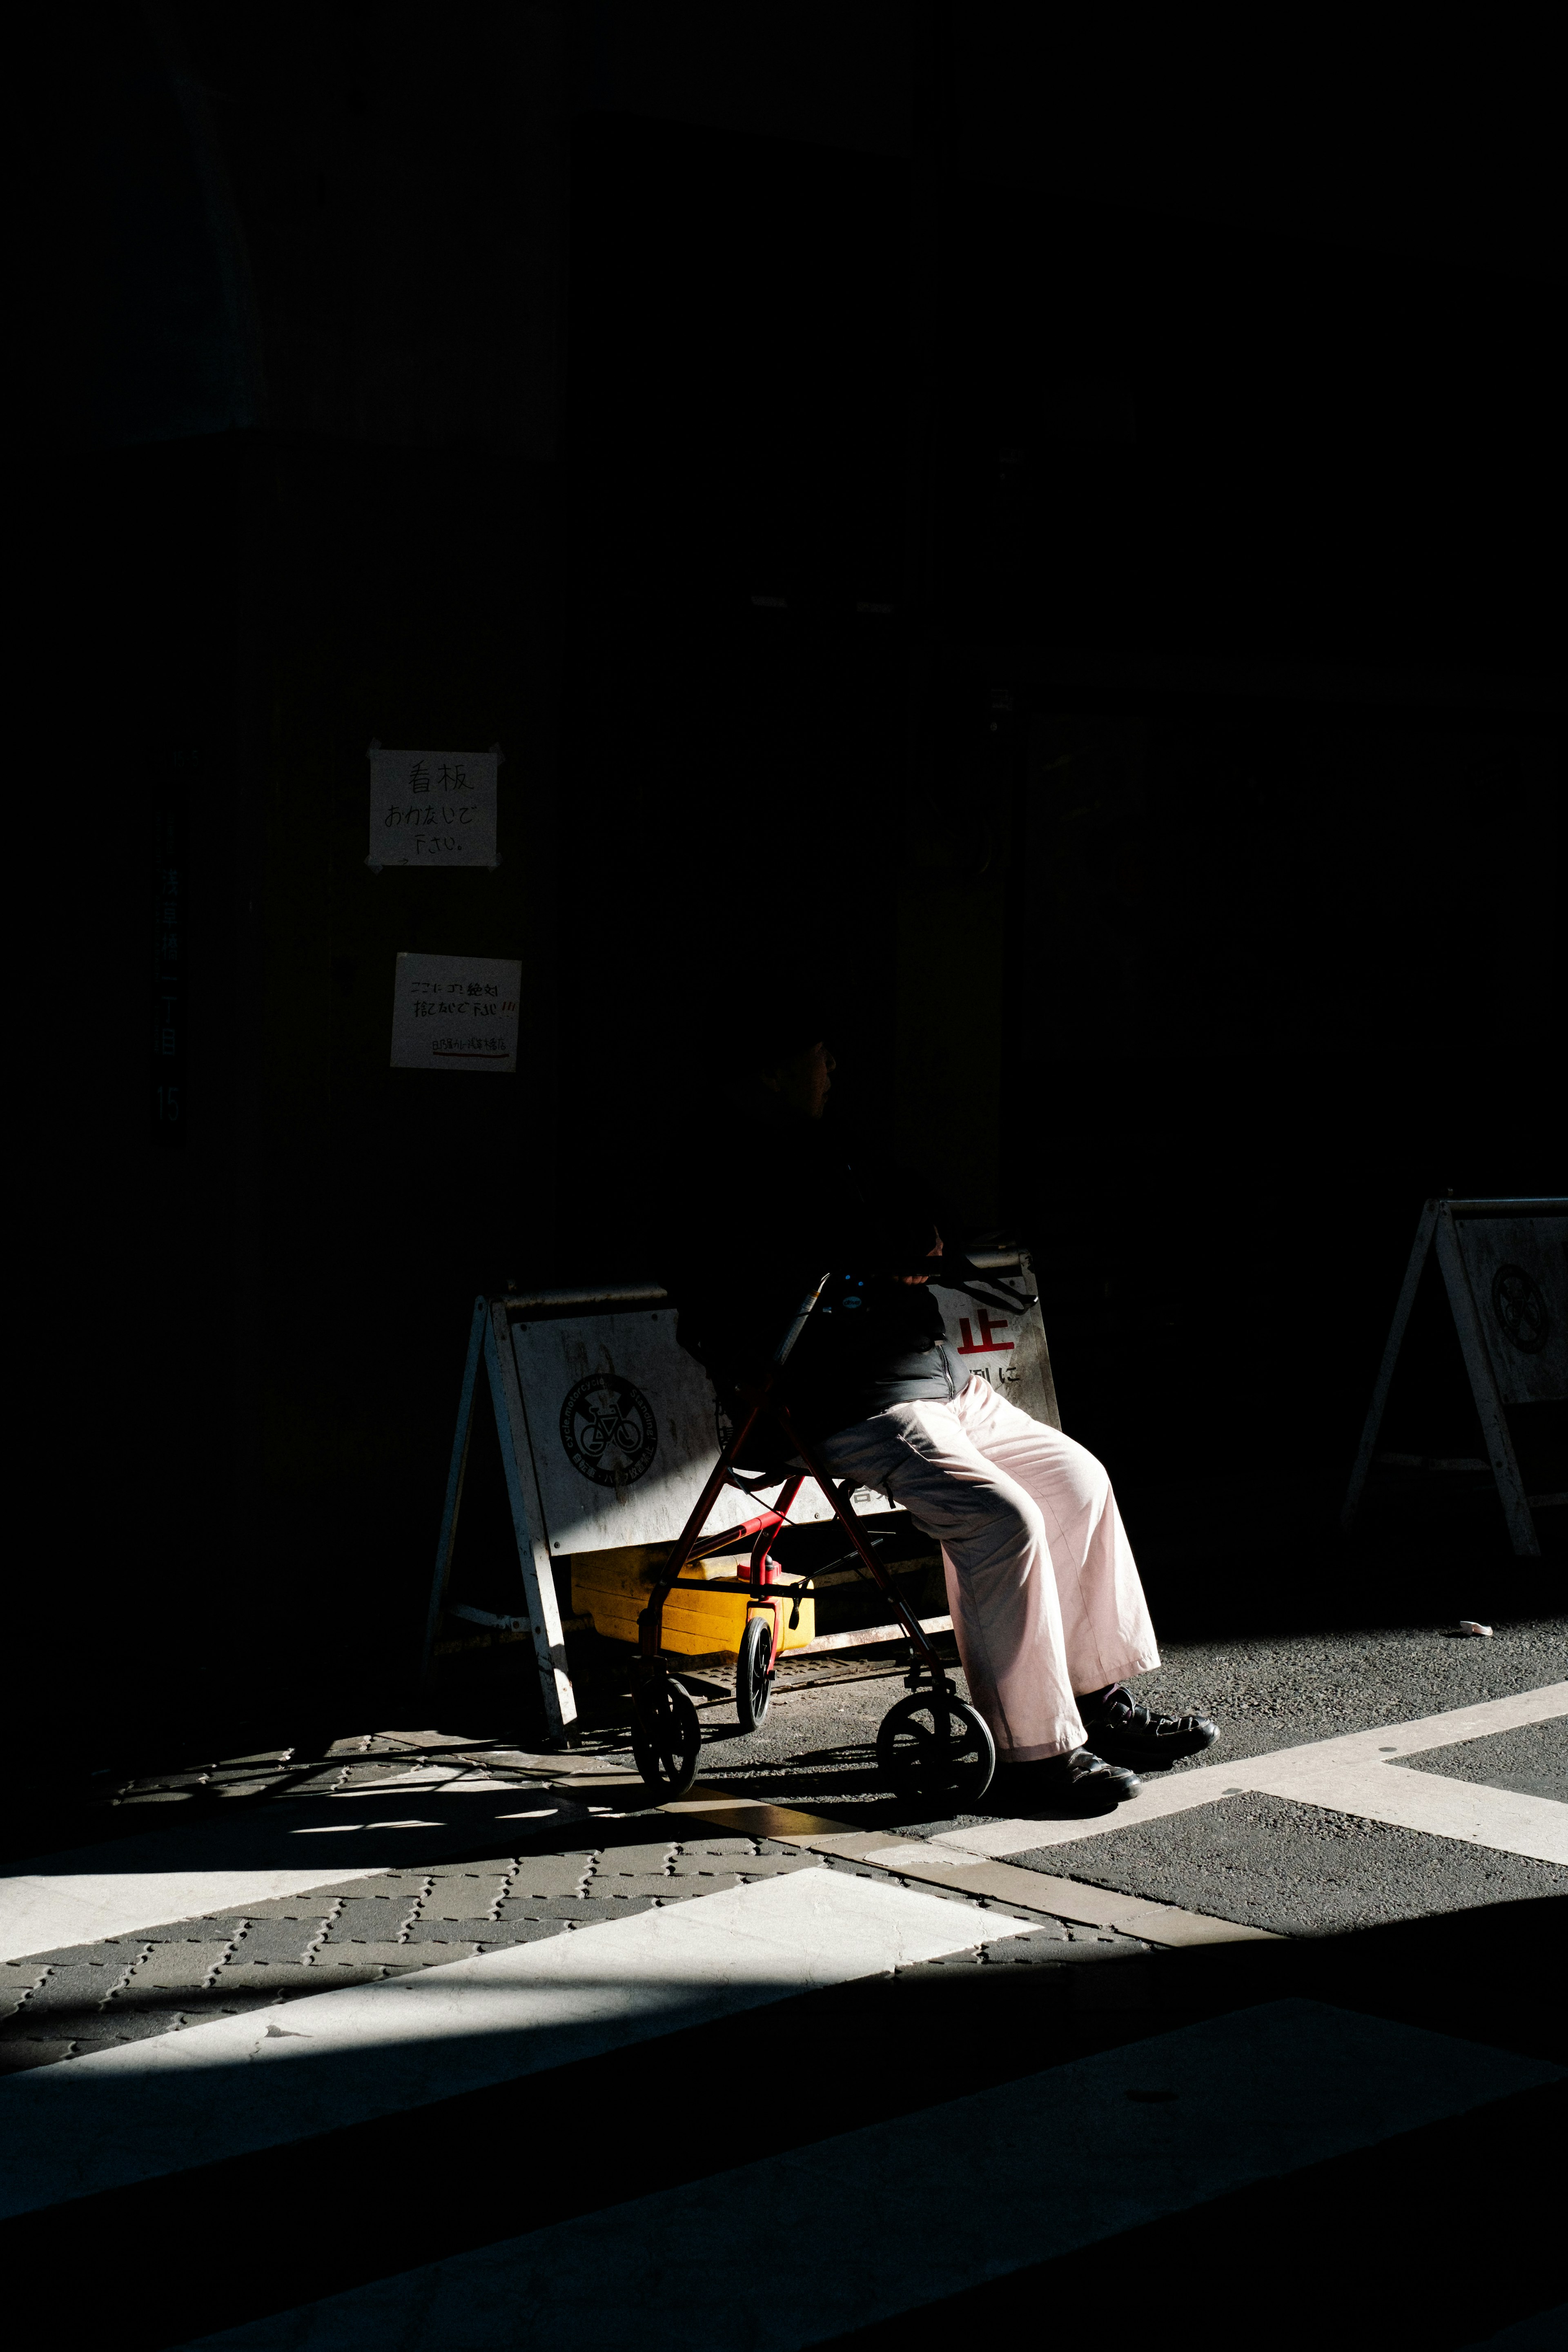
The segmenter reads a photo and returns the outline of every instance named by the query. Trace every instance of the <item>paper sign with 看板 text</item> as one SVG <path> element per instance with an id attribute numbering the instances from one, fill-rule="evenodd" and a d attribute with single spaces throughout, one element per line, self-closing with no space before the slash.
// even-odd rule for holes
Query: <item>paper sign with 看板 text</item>
<path id="1" fill-rule="evenodd" d="M 369 751 L 371 776 L 368 866 L 375 873 L 387 866 L 444 867 L 467 866 L 494 869 L 500 862 L 497 851 L 497 773 L 501 756 L 499 746 L 484 752 L 385 749 L 374 743 Z"/>

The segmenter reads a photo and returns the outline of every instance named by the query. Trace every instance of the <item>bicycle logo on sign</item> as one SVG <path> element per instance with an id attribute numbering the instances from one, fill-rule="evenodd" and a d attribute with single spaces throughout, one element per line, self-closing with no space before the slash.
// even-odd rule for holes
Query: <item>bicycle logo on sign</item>
<path id="1" fill-rule="evenodd" d="M 633 1383 L 614 1373 L 599 1373 L 580 1380 L 570 1389 L 562 1405 L 559 1426 L 563 1447 L 574 1468 L 592 1482 L 618 1489 L 640 1478 L 650 1466 L 658 1445 L 657 1420 L 649 1402 Z"/>
<path id="2" fill-rule="evenodd" d="M 1521 1352 L 1534 1354 L 1543 1350 L 1551 1332 L 1551 1319 L 1544 1297 L 1531 1276 L 1524 1268 L 1510 1263 L 1499 1268 L 1491 1285 L 1492 1302 L 1498 1320 L 1508 1340 Z"/>

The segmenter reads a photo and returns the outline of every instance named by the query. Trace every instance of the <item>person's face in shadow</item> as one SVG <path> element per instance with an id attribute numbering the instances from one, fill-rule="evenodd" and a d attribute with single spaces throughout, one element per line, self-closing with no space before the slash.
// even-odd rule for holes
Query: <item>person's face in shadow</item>
<path id="1" fill-rule="evenodd" d="M 778 1098 L 781 1108 L 793 1117 L 810 1120 L 821 1119 L 831 1087 L 831 1074 L 836 1067 L 836 1059 L 821 1041 L 762 1074 L 763 1085 Z"/>

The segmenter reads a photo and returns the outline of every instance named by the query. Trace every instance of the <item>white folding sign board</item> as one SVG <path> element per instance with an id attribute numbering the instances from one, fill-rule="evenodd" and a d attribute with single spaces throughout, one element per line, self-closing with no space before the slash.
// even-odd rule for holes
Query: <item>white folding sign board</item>
<path id="1" fill-rule="evenodd" d="M 552 1556 L 675 1541 L 718 1457 L 721 1444 L 713 1389 L 701 1365 L 679 1344 L 673 1307 L 513 1324 L 512 1339 L 540 1497 Z M 704 1526 L 711 1533 L 740 1523 L 773 1499 L 777 1489 L 763 1489 L 754 1501 L 742 1490 L 726 1486 Z M 792 1524 L 824 1520 L 832 1515 L 816 1483 L 808 1480 L 790 1513 Z M 887 1509 L 885 1498 L 866 1496 L 857 1507 Z"/>
<path id="2" fill-rule="evenodd" d="M 522 967 L 519 960 L 408 953 L 396 956 L 390 1066 L 437 1070 L 516 1071 Z"/>
<path id="3" fill-rule="evenodd" d="M 1568 1224 L 1562 1217 L 1458 1219 L 1454 1229 L 1498 1388 L 1505 1403 L 1552 1402 L 1568 1399 L 1568 1268 L 1564 1246 Z"/>
<path id="4" fill-rule="evenodd" d="M 985 1379 L 1004 1398 L 1037 1421 L 1061 1428 L 1040 1307 L 1032 1296 L 1026 1309 L 1002 1311 L 983 1306 L 963 1293 L 934 1287 L 932 1293 L 941 1307 L 946 1335 L 963 1370 Z M 998 1297 L 1032 1284 L 1032 1277 L 1012 1268 L 995 1276 Z M 987 1277 L 982 1273 L 979 1287 L 988 1288 Z"/>
<path id="5" fill-rule="evenodd" d="M 1422 1210 L 1346 1495 L 1341 1522 L 1348 1529 L 1362 1504 L 1400 1350 L 1429 1251 L 1437 1260 L 1503 1512 L 1517 1556 L 1540 1557 L 1535 1511 L 1568 1501 L 1562 1493 L 1527 1494 L 1508 1420 L 1508 1407 L 1568 1400 L 1568 1198 L 1542 1196 L 1526 1199 L 1429 1200 Z"/>
<path id="6" fill-rule="evenodd" d="M 371 769 L 368 865 L 375 873 L 386 866 L 497 866 L 497 772 L 501 755 L 498 746 L 485 752 L 386 749 L 373 743 L 368 753 Z"/>

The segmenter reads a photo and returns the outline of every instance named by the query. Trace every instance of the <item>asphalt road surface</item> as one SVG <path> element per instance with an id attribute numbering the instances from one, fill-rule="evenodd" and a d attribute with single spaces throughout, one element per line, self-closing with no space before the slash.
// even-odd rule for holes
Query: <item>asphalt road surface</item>
<path id="1" fill-rule="evenodd" d="M 1568 1874 L 1560 1863 L 1260 1792 L 1250 1792 L 1135 1827 L 1095 1831 L 1066 1846 L 1009 1848 L 1009 1859 L 1125 1892 L 1184 1905 L 1283 1935 L 1323 1933 L 1568 1893 Z M 1479 1706 L 1560 1681 L 1568 1674 L 1568 1630 L 1560 1619 L 1499 1626 L 1491 1640 L 1401 1629 L 1172 1645 L 1161 1667 L 1136 1685 L 1140 1699 L 1173 1714 L 1197 1706 L 1221 1724 L 1217 1748 L 1146 1782 Z M 891 1675 L 781 1690 L 761 1731 L 741 1738 L 731 1702 L 706 1701 L 703 1780 L 763 1800 L 925 1837 L 962 1832 L 1008 1808 L 1005 1783 L 985 1813 L 922 1821 L 899 1810 L 876 1783 L 873 1748 L 877 1724 L 902 1689 Z M 1568 1804 L 1568 1720 L 1561 1717 L 1438 1747 L 1396 1766 Z"/>

